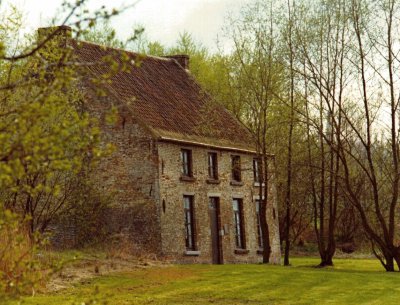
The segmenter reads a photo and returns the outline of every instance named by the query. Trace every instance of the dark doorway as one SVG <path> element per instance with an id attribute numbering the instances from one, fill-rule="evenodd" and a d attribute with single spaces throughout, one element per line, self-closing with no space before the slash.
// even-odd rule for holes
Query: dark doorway
<path id="1" fill-rule="evenodd" d="M 212 264 L 223 264 L 222 247 L 222 242 L 220 234 L 221 227 L 220 224 L 220 211 L 219 206 L 220 206 L 218 197 L 210 197 L 209 200 L 210 222 L 211 229 L 212 249 Z"/>

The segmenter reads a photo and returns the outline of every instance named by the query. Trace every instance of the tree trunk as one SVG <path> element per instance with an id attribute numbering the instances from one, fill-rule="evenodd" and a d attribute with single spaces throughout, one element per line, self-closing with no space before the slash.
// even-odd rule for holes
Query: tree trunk
<path id="1" fill-rule="evenodd" d="M 292 173 L 292 149 L 294 122 L 294 83 L 293 54 L 292 35 L 291 37 L 292 29 L 292 22 L 291 5 L 289 0 L 288 1 L 288 11 L 289 15 L 288 38 L 289 49 L 290 75 L 290 119 L 288 141 L 287 177 L 286 194 L 285 202 L 286 204 L 286 222 L 285 237 L 285 241 L 284 266 L 290 266 L 289 258 L 290 246 L 290 225 L 291 203 Z"/>
<path id="2" fill-rule="evenodd" d="M 384 266 L 385 270 L 389 272 L 393 272 L 395 271 L 394 268 L 394 260 L 393 256 L 388 254 L 388 255 L 385 256 L 385 262 Z"/>
<path id="3" fill-rule="evenodd" d="M 333 255 L 332 255 L 326 251 L 326 253 L 323 253 L 325 254 L 321 256 L 321 261 L 318 267 L 322 267 L 333 266 Z"/>
<path id="4" fill-rule="evenodd" d="M 398 250 L 398 248 L 394 256 L 394 259 L 397 265 L 399 272 L 400 270 L 400 254 Z"/>
<path id="5" fill-rule="evenodd" d="M 259 159 L 261 159 L 260 166 L 261 170 L 260 177 L 262 177 L 260 180 L 259 196 L 260 200 L 260 223 L 262 236 L 263 246 L 263 263 L 269 263 L 270 256 L 271 252 L 271 249 L 269 237 L 269 227 L 267 221 L 267 217 L 266 213 L 268 200 L 268 185 L 269 187 L 268 181 L 269 177 L 268 176 L 268 164 L 265 147 L 263 150 L 263 156 Z"/>

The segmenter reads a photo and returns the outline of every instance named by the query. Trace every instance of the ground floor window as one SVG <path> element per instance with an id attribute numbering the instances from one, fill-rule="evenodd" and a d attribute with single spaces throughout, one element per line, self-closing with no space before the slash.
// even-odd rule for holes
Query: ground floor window
<path id="1" fill-rule="evenodd" d="M 235 234 L 235 238 L 236 248 L 241 249 L 246 249 L 245 240 L 244 220 L 243 213 L 243 203 L 242 199 L 235 199 L 234 197 L 233 202 L 234 222 Z"/>
<path id="2" fill-rule="evenodd" d="M 262 248 L 263 246 L 262 233 L 261 228 L 261 224 L 260 219 L 261 221 L 260 214 L 260 200 L 256 200 L 256 212 L 257 230 L 257 236 L 258 244 L 259 248 Z"/>
<path id="3" fill-rule="evenodd" d="M 187 250 L 196 250 L 195 243 L 195 236 L 194 205 L 194 200 L 193 196 L 184 196 L 184 201 L 185 223 L 185 227 L 186 235 L 185 239 L 186 247 Z"/>

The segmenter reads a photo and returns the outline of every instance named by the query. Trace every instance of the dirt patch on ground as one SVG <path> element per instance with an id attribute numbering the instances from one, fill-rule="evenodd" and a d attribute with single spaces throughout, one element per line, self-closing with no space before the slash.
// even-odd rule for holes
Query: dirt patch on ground
<path id="1" fill-rule="evenodd" d="M 169 262 L 152 259 L 153 260 L 145 259 L 129 258 L 125 259 L 113 258 L 102 259 L 94 258 L 84 258 L 76 261 L 68 263 L 59 271 L 54 274 L 46 285 L 46 292 L 56 292 L 60 290 L 68 288 L 77 283 L 84 283 L 89 281 L 93 278 L 104 275 L 116 272 L 127 272 L 139 269 L 144 269 L 154 267 L 165 267 L 170 266 Z"/>

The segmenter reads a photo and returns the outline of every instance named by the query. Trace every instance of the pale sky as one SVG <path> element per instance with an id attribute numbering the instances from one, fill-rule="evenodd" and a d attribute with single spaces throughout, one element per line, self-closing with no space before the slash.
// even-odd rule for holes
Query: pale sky
<path id="1" fill-rule="evenodd" d="M 252 1 L 250 0 L 142 0 L 137 3 L 135 7 L 128 10 L 121 15 L 116 17 L 112 23 L 120 37 L 124 38 L 132 32 L 131 30 L 135 25 L 140 24 L 144 26 L 146 35 L 150 40 L 156 40 L 168 45 L 173 44 L 181 33 L 185 30 L 192 34 L 195 40 L 201 43 L 211 49 L 216 49 L 216 45 L 217 35 L 221 34 L 221 28 L 224 24 L 224 20 L 229 13 L 237 14 L 240 10 L 241 6 Z M 48 25 L 48 20 L 56 14 L 57 10 L 61 7 L 62 0 L 5 0 L 0 8 L 4 10 L 7 3 L 12 3 L 23 10 L 25 12 L 26 22 L 30 30 L 34 30 L 38 27 Z M 108 8 L 118 7 L 135 2 L 135 0 L 90 0 L 88 7 L 93 10 L 104 5 Z"/>

